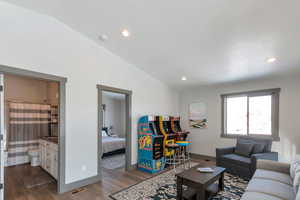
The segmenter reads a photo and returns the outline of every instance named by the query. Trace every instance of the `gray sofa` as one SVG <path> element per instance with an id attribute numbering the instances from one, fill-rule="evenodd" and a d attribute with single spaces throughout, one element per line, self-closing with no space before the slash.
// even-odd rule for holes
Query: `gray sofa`
<path id="1" fill-rule="evenodd" d="M 256 169 L 256 164 L 258 159 L 273 160 L 278 161 L 278 152 L 271 152 L 272 143 L 272 139 L 260 139 L 248 137 L 239 137 L 237 140 L 237 144 L 236 147 L 219 148 L 216 149 L 216 165 L 222 167 L 226 168 L 227 172 L 241 177 L 250 180 Z M 238 146 L 242 144 L 251 144 L 254 150 L 250 150 L 249 155 L 241 155 L 236 152 L 236 148 Z"/>
<path id="2" fill-rule="evenodd" d="M 257 169 L 249 183 L 247 187 L 245 192 L 240 200 L 300 200 L 300 193 L 296 191 L 293 187 L 293 180 L 290 174 L 290 164 L 264 160 L 259 160 L 257 164 Z"/>

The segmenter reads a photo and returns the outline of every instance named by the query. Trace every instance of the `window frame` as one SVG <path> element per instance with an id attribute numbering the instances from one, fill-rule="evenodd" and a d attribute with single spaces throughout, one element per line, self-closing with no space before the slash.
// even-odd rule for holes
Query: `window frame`
<path id="1" fill-rule="evenodd" d="M 279 132 L 279 105 L 280 93 L 281 89 L 279 88 L 272 88 L 274 89 L 257 90 L 253 91 L 241 92 L 224 94 L 220 95 L 221 97 L 221 137 L 228 138 L 236 138 L 242 136 L 254 137 L 259 138 L 268 138 L 273 140 L 274 141 L 280 141 Z M 271 107 L 271 135 L 259 134 L 249 134 L 249 97 L 265 96 L 267 95 L 271 95 L 272 100 Z M 247 97 L 247 113 L 248 117 L 247 124 L 247 133 L 246 135 L 238 134 L 227 134 L 227 111 L 226 100 L 227 98 L 238 97 L 243 97 L 241 96 Z"/>

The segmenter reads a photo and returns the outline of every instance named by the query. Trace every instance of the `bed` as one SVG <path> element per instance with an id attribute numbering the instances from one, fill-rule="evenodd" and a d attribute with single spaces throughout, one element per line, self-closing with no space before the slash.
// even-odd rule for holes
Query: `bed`
<path id="1" fill-rule="evenodd" d="M 116 136 L 109 136 L 105 133 L 102 130 L 102 153 L 103 153 L 102 157 L 103 157 L 115 154 L 121 153 L 125 153 L 125 146 L 126 148 L 125 138 L 121 138 Z"/>

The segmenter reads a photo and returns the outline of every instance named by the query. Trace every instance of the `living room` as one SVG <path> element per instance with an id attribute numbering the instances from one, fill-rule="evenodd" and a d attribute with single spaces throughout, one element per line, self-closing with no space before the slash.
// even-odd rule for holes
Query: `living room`
<path id="1" fill-rule="evenodd" d="M 59 83 L 59 110 L 59 130 L 58 155 L 57 178 L 54 182 L 37 184 L 39 176 L 32 171 L 25 171 L 37 186 L 28 189 L 19 173 L 6 173 L 4 167 L 5 149 L 1 147 L 0 199 L 10 200 L 23 199 L 33 200 L 38 199 L 105 199 L 109 200 L 142 199 L 184 199 L 299 200 L 300 164 L 299 158 L 300 150 L 299 127 L 300 99 L 299 88 L 300 82 L 299 35 L 299 2 L 250 1 L 194 1 L 188 2 L 167 0 L 162 2 L 129 0 L 119 1 L 63 1 L 5 0 L 0 2 L 0 84 L 5 91 L 6 85 L 1 83 L 8 74 Z M 102 171 L 103 164 L 102 160 L 103 150 L 100 137 L 105 116 L 100 106 L 98 85 L 120 94 L 127 90 L 126 103 L 126 167 Z M 29 158 L 23 167 L 30 168 L 32 160 L 20 145 L 16 142 L 14 155 Z M 10 121 L 0 115 L 1 136 L 4 142 L 8 136 L 7 127 L 2 123 Z M 3 92 L 0 92 L 0 113 L 7 109 L 3 103 Z M 27 115 L 24 124 L 35 123 Z M 11 171 L 20 171 L 16 166 L 10 166 Z"/>
<path id="2" fill-rule="evenodd" d="M 253 91 L 275 88 L 281 88 L 280 95 L 279 118 L 280 141 L 273 141 L 273 150 L 279 152 L 279 161 L 290 161 L 295 154 L 299 153 L 300 140 L 297 131 L 299 128 L 299 123 L 297 123 L 297 115 L 299 110 L 300 102 L 298 101 L 300 98 L 298 91 L 298 86 L 300 83 L 300 79 L 298 75 L 291 75 L 253 81 L 246 81 L 233 84 L 224 84 L 212 86 L 195 88 L 183 92 L 180 96 L 180 115 L 185 129 L 188 129 L 188 104 L 191 102 L 199 101 L 207 103 L 207 107 L 209 122 L 209 128 L 200 130 L 191 129 L 192 134 L 191 135 L 192 140 L 195 145 L 192 146 L 192 152 L 203 155 L 211 156 L 215 156 L 215 149 L 218 147 L 225 147 L 234 145 L 236 141 L 230 138 L 221 137 L 221 114 L 222 110 L 221 105 L 221 99 L 220 95 L 228 93 Z M 205 137 L 199 137 L 199 135 L 203 136 Z"/>

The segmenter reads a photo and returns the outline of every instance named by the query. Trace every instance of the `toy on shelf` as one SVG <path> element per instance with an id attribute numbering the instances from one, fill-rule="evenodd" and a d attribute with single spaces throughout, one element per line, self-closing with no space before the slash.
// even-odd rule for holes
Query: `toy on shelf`
<path id="1" fill-rule="evenodd" d="M 163 170 L 165 165 L 164 150 L 163 146 L 164 136 L 160 134 L 160 133 L 155 124 L 155 117 L 153 116 L 144 116 L 142 117 L 141 117 L 138 123 L 138 168 L 141 170 L 151 173 L 155 173 Z"/>
<path id="2" fill-rule="evenodd" d="M 172 133 L 173 131 L 175 134 L 175 140 L 178 141 L 186 141 L 187 137 L 190 132 L 188 131 L 184 131 L 181 129 L 180 122 L 180 117 L 174 117 L 170 116 L 170 121 Z"/>

